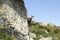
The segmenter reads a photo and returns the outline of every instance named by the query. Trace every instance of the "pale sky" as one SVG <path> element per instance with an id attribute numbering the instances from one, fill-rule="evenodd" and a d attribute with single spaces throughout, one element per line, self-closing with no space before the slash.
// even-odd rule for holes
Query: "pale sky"
<path id="1" fill-rule="evenodd" d="M 60 0 L 24 0 L 25 4 L 25 5 L 27 9 L 28 16 L 35 16 L 34 19 L 36 21 L 44 22 L 48 22 L 58 25 L 60 25 Z"/>

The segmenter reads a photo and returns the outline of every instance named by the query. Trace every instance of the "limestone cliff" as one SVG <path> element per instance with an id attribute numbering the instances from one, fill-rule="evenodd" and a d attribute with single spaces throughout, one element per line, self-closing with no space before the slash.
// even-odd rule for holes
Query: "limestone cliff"
<path id="1" fill-rule="evenodd" d="M 28 31 L 27 18 L 27 13 L 23 0 L 0 0 L 0 27 L 2 27 L 6 29 L 13 27 L 14 28 L 13 31 L 14 29 L 13 34 L 16 38 L 16 40 L 29 40 L 28 37 Z M 15 31 L 16 31 L 16 32 L 15 33 Z"/>

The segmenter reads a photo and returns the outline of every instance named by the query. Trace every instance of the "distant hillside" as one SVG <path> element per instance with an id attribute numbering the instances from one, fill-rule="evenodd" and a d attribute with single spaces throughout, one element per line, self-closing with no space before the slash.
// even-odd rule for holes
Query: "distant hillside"
<path id="1" fill-rule="evenodd" d="M 35 33 L 37 37 L 33 39 L 38 40 L 41 38 L 41 34 L 43 37 L 52 37 L 53 40 L 60 40 L 60 27 L 57 26 L 53 24 L 49 23 L 45 25 L 44 23 L 36 22 L 32 22 L 29 27 L 29 31 L 32 33 Z"/>

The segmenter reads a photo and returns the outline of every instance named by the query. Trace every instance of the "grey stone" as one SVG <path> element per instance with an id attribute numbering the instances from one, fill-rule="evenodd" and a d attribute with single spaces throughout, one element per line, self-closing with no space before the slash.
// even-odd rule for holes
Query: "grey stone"
<path id="1" fill-rule="evenodd" d="M 0 0 L 0 26 L 1 26 L 6 29 L 8 30 L 6 30 L 8 33 L 13 32 L 14 33 L 13 34 L 16 38 L 18 40 L 29 40 L 29 37 L 26 36 L 28 36 L 29 28 L 28 30 L 27 17 L 27 12 L 25 7 L 24 2 L 23 0 Z M 13 31 L 12 30 L 13 29 L 9 27 L 13 27 L 14 28 Z M 17 31 L 15 34 L 14 32 L 15 31 Z"/>

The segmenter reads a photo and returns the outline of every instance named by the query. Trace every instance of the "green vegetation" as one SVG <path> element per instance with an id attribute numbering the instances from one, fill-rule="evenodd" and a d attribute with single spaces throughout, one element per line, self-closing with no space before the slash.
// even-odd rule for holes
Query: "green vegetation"
<path id="1" fill-rule="evenodd" d="M 37 38 L 36 36 L 35 40 L 39 40 L 40 39 L 40 35 L 42 35 L 44 37 L 52 37 L 53 39 L 54 40 L 60 40 L 60 27 L 56 26 L 57 25 L 51 24 L 52 23 L 45 25 L 47 26 L 40 25 L 40 23 L 38 22 L 32 22 L 30 26 L 29 27 L 29 31 L 36 34 Z M 51 27 L 51 25 L 52 25 L 52 26 Z"/>
<path id="2" fill-rule="evenodd" d="M 57 26 L 53 24 L 48 24 L 46 26 L 40 25 L 40 23 L 39 22 L 33 22 L 29 25 L 29 31 L 36 34 L 37 37 L 33 39 L 38 40 L 41 38 L 41 34 L 43 37 L 52 37 L 53 38 L 53 40 L 60 40 L 60 27 Z M 14 40 L 14 36 L 13 35 L 10 35 L 5 30 L 2 30 L 4 28 L 0 27 L 0 39 L 2 39 L 2 40 Z M 51 26 L 52 25 L 52 26 Z M 1 30 L 2 30 L 2 31 Z"/>
<path id="3" fill-rule="evenodd" d="M 1 28 L 0 29 L 0 39 L 5 40 L 14 40 L 14 36 L 13 35 L 9 35 L 6 31 Z"/>

